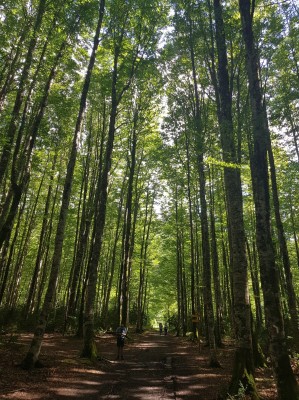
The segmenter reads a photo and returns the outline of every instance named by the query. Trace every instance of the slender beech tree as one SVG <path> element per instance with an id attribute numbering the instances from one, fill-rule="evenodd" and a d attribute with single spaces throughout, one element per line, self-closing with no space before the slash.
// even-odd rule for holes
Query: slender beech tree
<path id="1" fill-rule="evenodd" d="M 291 323 L 291 333 L 295 340 L 295 346 L 299 346 L 299 325 L 297 305 L 296 296 L 293 281 L 293 276 L 291 268 L 291 264 L 287 244 L 285 232 L 281 216 L 280 205 L 276 172 L 275 162 L 271 143 L 271 139 L 269 136 L 268 145 L 268 155 L 270 170 L 272 194 L 278 240 L 285 275 L 286 287 L 286 293 Z"/>
<path id="2" fill-rule="evenodd" d="M 125 189 L 126 181 L 127 174 L 125 172 L 121 188 L 120 195 L 119 203 L 117 213 L 117 219 L 115 231 L 114 238 L 111 251 L 111 259 L 109 271 L 107 271 L 108 277 L 107 275 L 106 286 L 104 289 L 103 303 L 101 319 L 105 322 L 107 318 L 109 309 L 109 303 L 112 286 L 115 273 L 116 262 L 117 252 L 117 247 L 121 234 L 121 220 L 124 198 L 123 194 Z"/>
<path id="3" fill-rule="evenodd" d="M 11 268 L 13 257 L 20 227 L 21 226 L 22 218 L 26 204 L 27 199 L 25 195 L 24 197 L 21 206 L 19 210 L 18 216 L 16 224 L 16 229 L 10 244 L 8 255 L 6 255 L 2 261 L 2 265 L 1 266 L 4 271 L 0 290 L 0 303 L 1 305 L 7 286 L 8 282 L 9 274 Z M 8 240 L 10 238 L 7 238 L 7 242 Z"/>
<path id="4" fill-rule="evenodd" d="M 133 194 L 136 164 L 136 157 L 138 132 L 139 106 L 137 98 L 136 104 L 133 104 L 133 114 L 132 131 L 130 141 L 130 159 L 128 159 L 129 174 L 128 178 L 127 193 L 124 216 L 123 235 L 122 255 L 120 275 L 119 308 L 120 324 L 126 326 L 127 326 L 127 321 L 129 305 L 129 275 L 132 261 L 130 256 L 132 251 L 132 220 Z"/>
<path id="5" fill-rule="evenodd" d="M 291 367 L 286 345 L 286 339 L 282 314 L 279 284 L 270 224 L 270 214 L 269 183 L 267 153 L 269 136 L 266 111 L 262 101 L 262 93 L 259 75 L 259 59 L 253 31 L 253 22 L 255 3 L 248 0 L 239 0 L 239 8 L 241 17 L 243 38 L 245 44 L 246 62 L 251 110 L 253 150 L 251 157 L 251 165 L 253 192 L 255 206 L 257 247 L 259 259 L 261 282 L 264 298 L 266 325 L 269 337 L 269 350 L 276 382 L 279 400 L 299 400 L 299 390 L 297 382 Z"/>
<path id="6" fill-rule="evenodd" d="M 175 210 L 176 234 L 176 258 L 177 280 L 177 295 L 178 315 L 177 332 L 177 336 L 180 336 L 182 330 L 182 335 L 185 336 L 187 331 L 187 321 L 186 298 L 186 288 L 184 284 L 185 282 L 184 276 L 182 243 L 183 241 L 182 237 L 182 233 L 179 224 L 178 197 L 178 189 L 176 185 L 175 190 L 175 196 L 174 200 Z"/>
<path id="7" fill-rule="evenodd" d="M 187 176 L 187 192 L 188 204 L 189 224 L 190 246 L 190 266 L 191 284 L 190 288 L 191 302 L 191 311 L 193 316 L 197 315 L 196 301 L 195 296 L 195 248 L 194 227 L 193 208 L 191 190 L 191 169 L 190 165 L 191 161 L 190 148 L 190 139 L 185 131 L 186 162 Z M 196 336 L 197 324 L 195 321 L 192 325 L 194 338 Z"/>
<path id="8" fill-rule="evenodd" d="M 215 215 L 216 211 L 215 206 L 215 197 L 213 191 L 213 186 L 211 183 L 210 188 L 210 210 L 211 242 L 211 246 L 213 273 L 213 284 L 215 296 L 215 310 L 216 318 L 215 335 L 217 346 L 220 347 L 222 346 L 223 318 L 223 310 L 220 279 L 221 275 L 219 267 L 219 257 L 217 244 Z M 213 181 L 212 176 L 210 181 Z"/>
<path id="9" fill-rule="evenodd" d="M 40 277 L 42 264 L 43 254 L 46 247 L 46 242 L 49 225 L 49 214 L 51 202 L 52 192 L 53 190 L 54 172 L 56 166 L 57 156 L 57 152 L 56 150 L 54 157 L 50 174 L 50 181 L 47 194 L 42 224 L 39 241 L 39 244 L 32 277 L 28 293 L 25 309 L 24 311 L 25 317 L 28 317 L 30 313 L 34 310 L 34 301 L 36 294 L 36 290 Z"/>
<path id="10" fill-rule="evenodd" d="M 195 139 L 197 155 L 197 162 L 199 178 L 199 193 L 201 210 L 200 214 L 202 249 L 203 272 L 204 290 L 204 299 L 206 315 L 208 338 L 210 350 L 210 365 L 214 367 L 219 367 L 220 365 L 217 359 L 216 348 L 214 312 L 213 308 L 211 280 L 211 267 L 210 244 L 208 218 L 208 213 L 206 195 L 206 182 L 204 162 L 204 128 L 202 110 L 200 103 L 200 96 L 198 88 L 198 78 L 196 68 L 194 41 L 194 31 L 193 33 L 194 23 L 187 11 L 188 41 L 189 49 L 192 69 L 194 104 L 193 118 L 194 116 Z"/>
<path id="11" fill-rule="evenodd" d="M 154 204 L 155 196 L 155 192 L 151 195 L 149 187 L 146 190 L 146 198 L 144 222 L 142 233 L 140 254 L 139 271 L 139 283 L 137 301 L 137 313 L 136 332 L 141 333 L 143 330 L 143 324 L 145 301 L 146 297 L 147 285 L 147 253 L 149 245 L 150 232 L 153 215 Z"/>
<path id="12" fill-rule="evenodd" d="M 237 163 L 237 158 L 236 145 L 234 139 L 234 134 L 232 114 L 232 93 L 229 80 L 226 41 L 222 11 L 222 6 L 220 0 L 214 0 L 214 8 L 216 32 L 216 39 L 218 58 L 218 90 L 220 102 L 220 109 L 218 114 L 220 131 L 223 160 L 225 164 L 224 169 L 224 179 L 227 204 L 228 227 L 230 238 L 230 251 L 232 262 L 232 280 L 234 319 L 235 329 L 237 341 L 232 379 L 229 389 L 229 393 L 233 395 L 238 394 L 240 382 L 251 392 L 253 398 L 258 398 L 253 377 L 254 369 L 252 347 L 250 309 L 247 275 L 246 241 L 243 214 L 243 209 L 241 179 L 240 168 Z"/>
<path id="13" fill-rule="evenodd" d="M 290 195 L 290 213 L 292 228 L 292 232 L 294 240 L 297 262 L 298 270 L 299 268 L 299 248 L 298 239 L 298 235 L 296 232 L 294 215 L 294 211 L 291 197 Z"/>

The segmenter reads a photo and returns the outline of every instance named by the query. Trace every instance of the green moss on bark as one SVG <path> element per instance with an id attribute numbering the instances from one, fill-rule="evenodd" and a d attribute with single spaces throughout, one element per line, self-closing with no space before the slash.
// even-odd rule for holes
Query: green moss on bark
<path id="1" fill-rule="evenodd" d="M 245 393 L 250 395 L 252 400 L 261 400 L 257 392 L 257 391 L 253 374 L 253 371 L 250 371 L 246 363 L 248 355 L 245 349 L 237 349 L 235 356 L 234 365 L 232 377 L 229 387 L 228 392 L 229 395 L 234 396 L 239 394 L 240 388 L 244 388 Z"/>

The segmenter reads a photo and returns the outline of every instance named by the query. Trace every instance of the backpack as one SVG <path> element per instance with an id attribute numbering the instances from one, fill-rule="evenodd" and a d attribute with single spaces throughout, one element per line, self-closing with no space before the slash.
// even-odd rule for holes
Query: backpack
<path id="1" fill-rule="evenodd" d="M 122 327 L 118 327 L 116 331 L 117 335 L 123 338 L 126 336 L 127 331 L 125 327 L 121 326 Z"/>

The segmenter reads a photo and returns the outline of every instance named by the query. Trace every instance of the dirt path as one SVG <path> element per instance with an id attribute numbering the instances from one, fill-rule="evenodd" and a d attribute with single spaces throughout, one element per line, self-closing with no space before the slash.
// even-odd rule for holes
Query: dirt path
<path id="1" fill-rule="evenodd" d="M 25 335 L 20 336 L 15 343 L 9 343 L 4 347 L 0 347 L 0 400 L 7 400 L 13 399 L 22 400 L 100 400 L 104 399 L 159 400 L 216 400 L 225 389 L 230 378 L 233 348 L 228 346 L 219 352 L 219 359 L 223 368 L 213 369 L 208 367 L 208 351 L 205 347 L 199 351 L 198 346 L 185 339 L 175 337 L 171 335 L 160 336 L 158 332 L 151 332 L 140 335 L 132 335 L 125 345 L 124 360 L 120 361 L 116 360 L 116 343 L 114 335 L 105 335 L 97 338 L 98 350 L 102 358 L 95 365 L 79 357 L 82 346 L 82 340 L 54 335 L 46 335 L 40 359 L 47 368 L 36 369 L 30 372 L 22 370 L 16 366 L 24 355 L 31 338 Z M 276 397 L 264 397 L 271 400 Z"/>
<path id="2" fill-rule="evenodd" d="M 219 388 L 219 381 L 226 378 L 221 375 L 221 369 L 215 370 L 208 369 L 209 379 L 207 380 L 206 354 L 200 353 L 198 347 L 170 335 L 165 336 L 161 336 L 157 333 L 148 333 L 144 335 L 139 343 L 129 344 L 125 350 L 125 361 L 113 362 L 113 368 L 110 374 L 110 380 L 107 375 L 107 384 L 101 385 L 99 392 L 99 399 L 140 399 L 144 400 L 161 399 L 190 399 L 205 400 L 214 398 Z M 207 397 L 207 392 L 210 390 L 213 397 Z M 211 392 L 210 388 L 211 384 L 214 388 Z M 105 354 L 109 357 L 108 353 Z"/>

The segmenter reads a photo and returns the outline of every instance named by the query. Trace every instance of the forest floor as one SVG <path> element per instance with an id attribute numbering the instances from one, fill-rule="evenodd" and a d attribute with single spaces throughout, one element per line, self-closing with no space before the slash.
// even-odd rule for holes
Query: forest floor
<path id="1" fill-rule="evenodd" d="M 221 368 L 208 368 L 209 353 L 206 347 L 201 348 L 185 338 L 179 338 L 172 335 L 160 336 L 158 332 L 147 332 L 141 335 L 133 334 L 127 339 L 124 351 L 124 360 L 116 361 L 116 344 L 115 335 L 105 334 L 97 337 L 98 352 L 101 357 L 97 362 L 93 363 L 81 358 L 82 340 L 74 337 L 55 334 L 46 334 L 39 359 L 45 366 L 31 371 L 24 371 L 18 365 L 26 353 L 32 337 L 26 333 L 13 336 L 1 335 L 0 340 L 0 399 L 35 400 L 68 400 L 72 399 L 85 400 L 113 399 L 152 400 L 202 400 L 233 399 L 225 394 L 231 375 L 234 349 L 233 344 L 228 342 L 218 353 Z M 270 369 L 257 370 L 256 379 L 260 395 L 266 400 L 276 400 L 276 391 Z M 247 398 L 239 396 L 238 400 Z"/>

